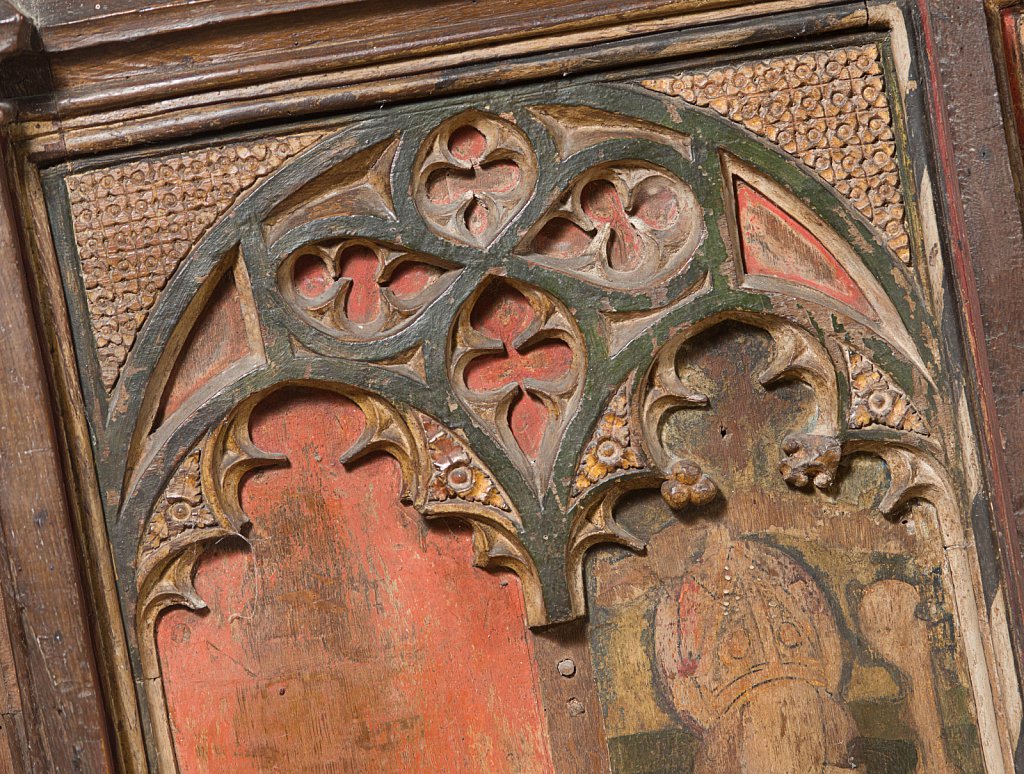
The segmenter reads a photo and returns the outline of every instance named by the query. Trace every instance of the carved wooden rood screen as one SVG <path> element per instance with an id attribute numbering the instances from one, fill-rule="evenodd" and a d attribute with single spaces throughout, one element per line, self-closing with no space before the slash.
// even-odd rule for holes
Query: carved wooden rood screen
<path id="1" fill-rule="evenodd" d="M 61 164 L 43 172 L 147 755 L 154 770 L 769 772 L 1007 772 L 1020 713 L 998 578 L 982 574 L 972 524 L 985 522 L 979 470 L 925 169 L 904 122 L 905 82 L 884 35 L 721 61 L 658 63 L 638 73 L 577 77 L 395 107 L 195 147 Z"/>

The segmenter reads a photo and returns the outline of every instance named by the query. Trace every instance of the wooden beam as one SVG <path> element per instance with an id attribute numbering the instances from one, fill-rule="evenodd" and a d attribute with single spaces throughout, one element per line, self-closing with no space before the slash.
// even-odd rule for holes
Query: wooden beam
<path id="1" fill-rule="evenodd" d="M 1022 671 L 1024 638 L 1024 562 L 1020 548 L 1024 529 L 1024 404 L 1024 350 L 1019 346 L 1024 328 L 1024 297 L 1020 292 L 1024 268 L 1024 227 L 1014 188 L 1010 149 L 999 101 L 993 98 L 999 89 L 985 9 L 981 3 L 965 3 L 960 0 L 918 0 L 929 57 L 934 133 L 944 184 L 943 204 L 950 238 L 957 293 L 961 302 L 964 337 L 977 390 L 975 408 L 985 453 L 986 471 L 991 485 L 994 529 L 1000 553 L 1011 626 L 1015 629 L 1018 672 Z"/>
<path id="2" fill-rule="evenodd" d="M 31 26 L 26 18 L 7 0 L 0 0 L 0 60 L 29 49 L 31 36 Z"/>
<path id="3" fill-rule="evenodd" d="M 48 772 L 103 772 L 111 769 L 106 719 L 86 623 L 86 610 L 58 446 L 54 431 L 50 392 L 25 277 L 16 213 L 9 186 L 9 169 L 0 157 L 0 284 L 0 480 L 0 553 L 4 558 L 0 576 L 20 696 L 4 699 L 4 708 L 19 707 L 25 718 L 2 718 L 23 725 L 24 748 L 12 754 L 18 770 Z"/>

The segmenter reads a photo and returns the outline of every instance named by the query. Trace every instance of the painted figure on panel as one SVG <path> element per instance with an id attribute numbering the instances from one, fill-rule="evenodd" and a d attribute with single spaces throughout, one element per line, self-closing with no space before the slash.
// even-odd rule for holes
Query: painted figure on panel
<path id="1" fill-rule="evenodd" d="M 768 364 L 772 345 L 765 335 L 743 326 L 728 325 L 702 334 L 680 350 L 676 364 L 682 381 L 708 395 L 707 405 L 670 413 L 660 427 L 665 447 L 697 464 L 721 493 L 712 502 L 672 514 L 660 497 L 640 495 L 622 503 L 618 521 L 647 545 L 642 555 L 618 548 L 599 549 L 588 566 L 589 628 L 613 771 L 619 774 L 826 774 L 855 770 L 875 774 L 938 774 L 981 771 L 976 735 L 962 720 L 972 712 L 963 659 L 952 633 L 953 621 L 941 552 L 935 548 L 936 514 L 930 507 L 913 505 L 898 519 L 886 519 L 876 506 L 888 483 L 885 467 L 865 456 L 845 461 L 831 484 L 802 490 L 782 480 L 778 460 L 779 439 L 812 425 L 817 415 L 806 386 L 790 384 L 766 390 L 750 378 Z"/>
<path id="2" fill-rule="evenodd" d="M 855 724 L 844 706 L 836 700 L 842 673 L 842 650 L 836 623 L 821 590 L 806 571 L 779 550 L 750 540 L 731 541 L 723 528 L 710 530 L 704 550 L 674 593 L 667 594 L 657 607 L 655 629 L 657 668 L 681 721 L 692 725 L 704 739 L 693 768 L 695 774 L 756 769 L 763 774 L 802 774 L 848 767 L 848 745 L 855 735 Z"/>

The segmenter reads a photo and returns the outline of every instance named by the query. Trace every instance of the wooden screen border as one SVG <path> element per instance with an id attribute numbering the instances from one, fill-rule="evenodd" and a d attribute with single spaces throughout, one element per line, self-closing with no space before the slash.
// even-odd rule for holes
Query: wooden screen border
<path id="1" fill-rule="evenodd" d="M 890 3 L 822 3 L 814 10 L 799 2 L 800 10 L 768 20 L 724 21 L 717 37 L 702 27 L 689 30 L 675 17 L 648 22 L 647 30 L 670 29 L 682 43 L 669 55 L 673 58 L 763 42 L 783 34 L 791 36 L 886 28 L 903 39 L 905 57 L 912 48 L 933 66 L 927 104 L 914 113 L 914 122 L 933 121 L 938 188 L 948 196 L 937 225 L 951 256 L 968 352 L 968 367 L 982 388 L 975 400 L 994 507 L 994 530 L 1002 557 L 1012 621 L 1016 623 L 1020 659 L 1020 623 L 1024 610 L 1021 563 L 1010 493 L 1021 492 L 1024 431 L 1000 403 L 1010 395 L 1002 376 L 1020 367 L 1022 356 L 1005 355 L 1009 342 L 997 333 L 986 338 L 984 325 L 1018 332 L 1020 321 L 1000 319 L 998 298 L 986 294 L 999 286 L 990 269 L 998 259 L 1012 264 L 1024 239 L 1018 217 L 1009 179 L 1011 153 L 998 121 L 985 123 L 999 107 L 984 100 L 995 90 L 996 72 L 955 54 L 965 43 L 983 51 L 989 47 L 989 28 L 982 7 L 951 0 Z M 201 110 L 192 124 L 176 121 L 192 109 L 186 105 L 174 114 L 133 119 L 130 111 L 100 117 L 100 123 L 85 127 L 52 123 L 50 134 L 35 132 L 20 124 L 11 128 L 15 196 L 25 211 L 6 220 L 23 228 L 24 265 L 32 267 L 29 294 L 4 281 L 9 301 L 24 314 L 41 316 L 50 346 L 43 351 L 32 335 L 18 338 L 19 357 L 50 361 L 49 382 L 59 398 L 66 455 L 59 439 L 32 457 L 34 465 L 71 465 L 78 474 L 68 477 L 71 510 L 61 507 L 53 519 L 68 541 L 65 560 L 74 567 L 73 536 L 87 554 L 100 549 L 88 515 L 96 505 L 95 478 L 90 474 L 81 411 L 75 400 L 73 354 L 66 347 L 67 318 L 63 315 L 48 237 L 36 226 L 46 220 L 37 186 L 37 165 L 116 146 L 110 132 L 115 123 L 124 129 L 120 143 L 170 141 L 190 132 L 210 115 Z M 137 745 L 142 735 L 116 674 L 119 642 L 101 608 L 112 578 L 101 570 L 86 574 L 87 597 L 102 604 L 91 628 L 102 665 L 106 702 L 117 727 L 118 768 L 133 771 L 145 766 Z M 585 64 L 557 50 L 559 38 L 547 38 L 536 52 L 523 52 L 503 72 L 478 72 L 462 83 L 462 89 L 482 89 L 484 82 L 528 80 L 555 71 L 582 72 Z M 46 726 L 32 732 L 49 735 L 41 760 L 61 771 L 58 761 L 80 759 L 79 743 L 96 748 L 96 761 L 103 765 L 105 740 L 69 738 Z M 327 109 L 338 111 L 387 99 L 391 96 L 368 82 L 334 90 L 338 97 Z M 224 127 L 272 119 L 253 103 L 217 106 Z M 438 75 L 414 72 L 391 85 L 412 99 L 435 88 Z M 590 67 L 613 67 L 615 60 L 666 57 L 663 49 L 638 51 L 622 38 L 604 61 Z M 27 530 L 6 530 L 8 556 L 28 551 L 32 536 Z M 25 401 L 26 419 L 53 426 L 47 400 Z M 65 632 L 66 652 L 89 655 L 84 621 L 79 639 Z M 31 689 L 32 679 L 50 681 L 39 666 L 21 662 L 22 683 Z M 81 600 L 81 588 L 55 588 L 45 594 Z M 19 599 L 30 589 L 21 576 L 14 579 L 11 597 Z M 79 677 L 77 686 L 94 698 L 100 693 L 94 682 Z M 34 573 L 46 573 L 46 558 L 26 556 Z M 40 370 L 32 388 L 39 396 L 47 393 L 46 377 Z M 61 698 L 80 712 L 89 700 L 68 695 Z M 26 386 L 11 384 L 5 371 L 0 386 L 5 395 Z M 28 486 L 7 493 L 13 501 L 26 500 Z M 30 690 L 25 700 L 43 705 L 45 699 Z M 15 446 L 3 459 L 33 451 Z M 41 619 L 29 621 L 26 609 L 24 627 L 32 631 Z M 298 111 L 310 110 L 308 101 L 289 104 Z M 956 173 L 968 168 L 973 172 L 958 183 Z M 991 140 L 980 153 L 979 135 Z M 22 438 L 7 436 L 4 443 L 23 443 Z M 1008 197 L 1014 207 L 997 207 Z"/>

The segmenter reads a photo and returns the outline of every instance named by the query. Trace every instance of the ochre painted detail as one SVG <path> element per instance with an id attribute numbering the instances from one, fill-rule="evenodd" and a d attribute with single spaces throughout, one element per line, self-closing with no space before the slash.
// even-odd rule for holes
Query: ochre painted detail
<path id="1" fill-rule="evenodd" d="M 852 397 L 848 425 L 855 430 L 877 425 L 927 435 L 928 431 L 923 418 L 904 391 L 900 388 L 870 360 L 860 353 L 847 350 Z"/>
<path id="2" fill-rule="evenodd" d="M 878 48 L 873 44 L 751 62 L 642 81 L 645 88 L 678 97 L 695 106 L 708 108 L 764 138 L 798 159 L 843 195 L 884 235 L 887 245 L 905 263 L 911 259 L 893 125 Z"/>
<path id="3" fill-rule="evenodd" d="M 617 391 L 608 405 L 590 441 L 584 450 L 583 458 L 580 462 L 573 490 L 574 494 L 580 494 L 601 480 L 618 471 L 640 468 L 644 464 L 631 435 L 630 422 L 630 405 L 627 385 L 623 385 Z"/>
<path id="4" fill-rule="evenodd" d="M 877 317 L 869 301 L 853 279 L 821 241 L 814 236 L 808 229 L 750 185 L 737 180 L 736 200 L 744 269 L 747 274 L 768 276 L 803 285 L 824 294 L 870 318 Z"/>
<path id="5" fill-rule="evenodd" d="M 97 348 L 103 384 L 108 391 L 113 388 L 138 333 L 171 275 L 195 244 L 241 195 L 321 135 L 304 134 L 254 143 L 226 145 L 172 156 L 138 161 L 66 177 L 76 244 L 78 249 L 91 326 Z"/>
<path id="6" fill-rule="evenodd" d="M 149 557 L 165 543 L 188 531 L 199 530 L 217 525 L 219 520 L 207 503 L 202 492 L 200 460 L 201 450 L 196 448 L 187 455 L 171 478 L 148 523 L 139 548 L 139 565 L 144 565 Z"/>
<path id="7" fill-rule="evenodd" d="M 859 612 L 865 636 L 872 649 L 899 669 L 901 674 L 915 677 L 913 681 L 908 680 L 907 695 L 910 716 L 915 727 L 922 729 L 940 728 L 942 724 L 941 712 L 936 701 L 935 680 L 927 655 L 931 641 L 928 623 L 916 614 L 921 601 L 920 594 L 913 586 L 901 580 L 887 579 L 876 582 L 868 589 L 861 600 Z M 954 770 L 940 738 L 933 734 L 926 734 L 922 740 L 919 770 L 923 772 L 945 772 Z"/>
<path id="8" fill-rule="evenodd" d="M 428 416 L 419 413 L 419 420 L 423 430 L 432 467 L 428 489 L 428 502 L 442 503 L 450 499 L 457 499 L 484 504 L 505 511 L 511 510 L 507 500 L 498 488 L 492 475 L 476 460 L 471 456 L 465 444 L 449 430 Z"/>

